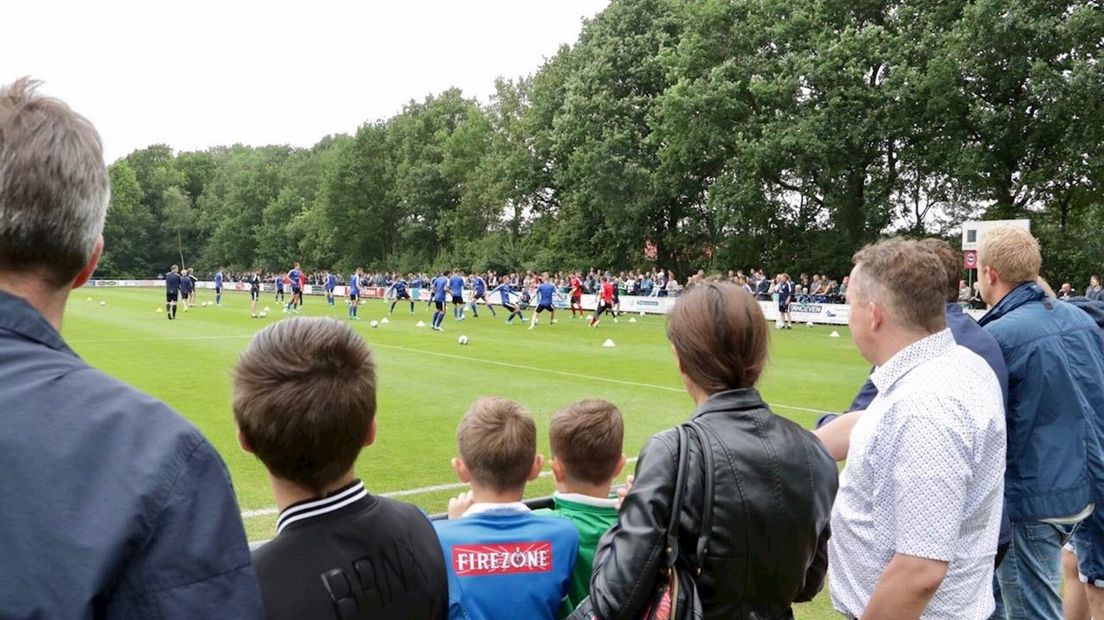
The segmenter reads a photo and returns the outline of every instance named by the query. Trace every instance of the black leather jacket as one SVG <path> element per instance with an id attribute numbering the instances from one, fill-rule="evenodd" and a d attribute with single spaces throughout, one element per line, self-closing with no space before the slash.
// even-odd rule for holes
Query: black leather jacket
<path id="1" fill-rule="evenodd" d="M 816 437 L 794 423 L 771 413 L 755 388 L 715 393 L 693 413 L 691 420 L 704 440 L 701 444 L 691 434 L 687 483 L 680 521 L 680 562 L 694 570 L 698 568 L 695 553 L 702 521 L 707 463 L 711 460 L 714 486 L 712 520 L 704 561 L 696 581 L 706 619 L 792 619 L 791 602 L 811 600 L 822 587 L 826 570 L 830 512 L 838 486 L 838 468 Z M 615 620 L 639 617 L 652 596 L 664 554 L 664 536 L 670 513 L 677 467 L 677 432 L 673 428 L 653 436 L 640 452 L 634 485 L 622 504 L 618 523 L 601 539 L 596 552 L 591 580 L 591 602 L 598 619 Z M 713 458 L 704 458 L 703 443 Z"/>

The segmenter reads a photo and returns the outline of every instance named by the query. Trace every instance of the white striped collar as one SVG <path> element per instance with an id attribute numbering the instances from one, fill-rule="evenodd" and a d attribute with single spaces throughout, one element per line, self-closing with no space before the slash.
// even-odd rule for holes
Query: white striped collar
<path id="1" fill-rule="evenodd" d="M 335 511 L 354 503 L 368 496 L 366 488 L 360 480 L 355 480 L 353 483 L 324 498 L 308 500 L 294 504 L 284 509 L 280 514 L 277 520 L 277 534 L 281 534 L 287 526 L 293 523 Z"/>

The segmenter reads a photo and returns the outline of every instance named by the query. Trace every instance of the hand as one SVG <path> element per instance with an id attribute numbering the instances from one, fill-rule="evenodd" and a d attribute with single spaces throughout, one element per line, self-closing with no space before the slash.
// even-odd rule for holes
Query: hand
<path id="1" fill-rule="evenodd" d="M 616 494 L 617 494 L 616 507 L 619 511 L 625 498 L 632 487 L 634 480 L 634 476 L 630 474 L 626 478 L 625 486 L 617 489 Z"/>
<path id="2" fill-rule="evenodd" d="M 461 518 L 464 514 L 474 503 L 473 495 L 471 491 L 466 491 L 449 500 L 447 513 L 449 519 L 456 519 Z"/>

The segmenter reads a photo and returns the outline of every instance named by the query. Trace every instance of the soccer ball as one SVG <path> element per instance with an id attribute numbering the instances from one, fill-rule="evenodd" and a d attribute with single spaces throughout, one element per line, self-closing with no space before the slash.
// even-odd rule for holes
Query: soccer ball
<path id="1" fill-rule="evenodd" d="M 811 328 L 814 327 L 814 323 L 812 321 L 808 321 L 807 323 L 807 327 Z"/>
<path id="2" fill-rule="evenodd" d="M 379 326 L 379 322 L 375 320 L 372 320 L 370 323 L 370 327 L 372 328 L 376 328 Z"/>
<path id="3" fill-rule="evenodd" d="M 469 341 L 468 337 L 465 335 L 461 335 L 458 339 L 458 343 L 463 346 L 463 345 L 467 345 Z"/>
<path id="4" fill-rule="evenodd" d="M 263 318 L 267 316 L 268 312 L 266 311 L 262 311 L 259 316 Z"/>
<path id="5" fill-rule="evenodd" d="M 776 329 L 782 329 L 784 326 L 784 322 L 780 319 L 776 321 L 775 325 Z"/>

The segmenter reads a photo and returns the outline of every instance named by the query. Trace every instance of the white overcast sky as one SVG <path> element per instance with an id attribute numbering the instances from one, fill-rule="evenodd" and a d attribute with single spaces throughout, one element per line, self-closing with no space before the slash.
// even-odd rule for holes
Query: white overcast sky
<path id="1" fill-rule="evenodd" d="M 27 0 L 3 3 L 0 42 L 0 84 L 28 74 L 45 81 L 44 92 L 64 100 L 94 123 L 103 137 L 107 162 L 150 144 L 165 143 L 180 151 L 234 143 L 311 145 L 327 134 L 353 131 L 364 122 L 391 117 L 407 102 L 455 86 L 485 102 L 497 76 L 512 78 L 533 73 L 564 44 L 574 43 L 584 19 L 592 17 L 608 5 L 608 0 L 410 0 L 389 2 L 321 0 L 290 2 L 223 0 L 192 0 L 188 2 Z"/>

